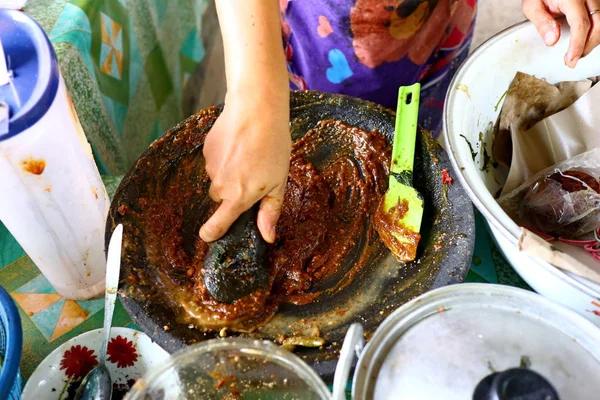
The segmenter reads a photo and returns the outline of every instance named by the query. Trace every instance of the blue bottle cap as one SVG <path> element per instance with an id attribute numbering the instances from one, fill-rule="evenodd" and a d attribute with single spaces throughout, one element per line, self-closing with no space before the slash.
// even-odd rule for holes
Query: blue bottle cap
<path id="1" fill-rule="evenodd" d="M 0 141 L 5 140 L 19 134 L 39 121 L 45 114 L 55 98 L 59 84 L 59 68 L 55 53 L 46 34 L 38 24 L 23 12 L 14 10 L 0 9 L 0 45 L 4 54 L 4 60 L 0 60 L 0 74 L 1 76 L 4 62 L 8 73 L 8 83 L 4 84 L 0 75 Z M 8 124 L 6 124 L 6 114 L 8 114 Z M 5 118 L 3 123 L 3 114 Z"/>

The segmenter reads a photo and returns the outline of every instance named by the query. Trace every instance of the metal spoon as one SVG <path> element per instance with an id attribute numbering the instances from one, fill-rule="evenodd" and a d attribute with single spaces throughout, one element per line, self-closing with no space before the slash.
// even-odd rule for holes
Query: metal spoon
<path id="1" fill-rule="evenodd" d="M 123 233 L 123 227 L 120 223 L 114 230 L 109 244 L 107 260 L 105 300 L 103 339 L 98 365 L 91 371 L 85 377 L 76 393 L 76 399 L 110 400 L 112 396 L 113 387 L 111 377 L 105 363 L 108 343 L 110 336 L 111 326 L 116 299 L 120 272 L 122 239 Z"/>

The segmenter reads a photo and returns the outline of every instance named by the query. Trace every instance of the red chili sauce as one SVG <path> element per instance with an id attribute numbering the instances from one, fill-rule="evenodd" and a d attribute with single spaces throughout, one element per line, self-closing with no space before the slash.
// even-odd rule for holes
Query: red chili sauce
<path id="1" fill-rule="evenodd" d="M 181 323 L 191 323 L 201 328 L 213 330 L 225 327 L 232 330 L 248 331 L 272 317 L 281 303 L 305 304 L 313 301 L 322 293 L 342 290 L 374 255 L 382 252 L 383 246 L 372 226 L 371 219 L 387 187 L 390 159 L 390 149 L 383 134 L 376 132 L 368 132 L 332 120 L 322 122 L 293 144 L 290 169 L 282 213 L 277 226 L 277 240 L 268 250 L 269 266 L 272 278 L 269 286 L 230 304 L 221 303 L 212 298 L 204 286 L 202 272 L 207 246 L 197 235 L 194 255 L 184 249 L 184 219 L 191 218 L 188 208 L 193 199 L 206 197 L 208 178 L 204 172 L 201 157 L 180 160 L 177 172 L 170 177 L 165 189 L 148 197 L 140 198 L 137 206 L 141 211 L 137 217 L 145 239 L 144 244 L 149 268 L 153 269 L 153 278 L 143 272 L 132 280 L 151 279 L 159 292 L 168 292 L 171 306 L 180 308 Z M 204 142 L 204 135 L 197 134 L 197 130 L 184 128 L 172 142 L 172 146 Z M 208 109 L 198 120 L 199 124 L 212 123 L 215 117 Z M 137 212 L 125 206 L 119 213 Z M 217 205 L 207 203 L 213 212 Z M 358 245 L 358 240 L 366 240 L 366 244 Z"/>

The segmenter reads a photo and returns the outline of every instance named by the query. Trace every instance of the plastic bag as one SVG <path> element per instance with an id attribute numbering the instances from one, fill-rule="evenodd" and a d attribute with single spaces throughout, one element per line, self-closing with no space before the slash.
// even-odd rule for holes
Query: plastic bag
<path id="1" fill-rule="evenodd" d="M 502 195 L 509 193 L 534 174 L 557 163 L 596 147 L 600 147 L 600 136 L 596 134 L 600 117 L 596 111 L 600 96 L 600 86 L 592 87 L 597 79 L 592 78 L 581 81 L 563 82 L 553 85 L 541 79 L 522 73 L 517 73 L 508 90 L 497 125 L 492 150 L 493 158 L 501 165 L 510 168 L 508 176 L 502 190 Z"/>
<path id="2" fill-rule="evenodd" d="M 590 232 L 600 227 L 600 186 L 598 179 L 600 175 L 600 148 L 595 148 L 591 150 L 559 163 L 536 174 L 528 179 L 520 186 L 498 199 L 498 203 L 517 224 L 554 236 L 560 236 L 574 238 Z"/>

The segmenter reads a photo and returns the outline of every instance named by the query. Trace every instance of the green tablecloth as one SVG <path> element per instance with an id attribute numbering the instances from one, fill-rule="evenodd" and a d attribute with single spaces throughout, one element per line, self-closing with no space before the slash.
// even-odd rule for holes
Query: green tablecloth
<path id="1" fill-rule="evenodd" d="M 225 87 L 220 48 L 220 38 L 213 1 L 206 0 L 30 0 L 24 11 L 39 22 L 54 46 L 65 82 L 83 128 L 92 146 L 96 160 L 102 174 L 122 174 L 148 145 L 157 137 L 203 105 L 211 105 L 222 99 Z"/>
<path id="2" fill-rule="evenodd" d="M 122 174 L 153 139 L 194 111 L 222 100 L 224 85 L 220 39 L 213 4 L 207 0 L 31 0 L 25 11 L 40 22 L 54 45 L 65 81 L 83 127 L 92 145 L 102 174 Z M 58 295 L 0 222 L 0 283 L 17 301 L 23 324 L 24 346 L 21 366 L 24 377 L 28 378 L 40 362 L 56 347 L 79 334 L 102 326 L 103 299 L 84 301 L 67 300 Z M 507 263 L 491 240 L 483 219 L 477 214 L 477 234 L 475 254 L 467 280 L 473 282 L 490 282 L 527 287 Z M 123 307 L 117 304 L 114 320 L 114 326 L 133 326 Z M 119 179 L 107 177 L 106 182 L 109 192 L 116 188 Z"/>

